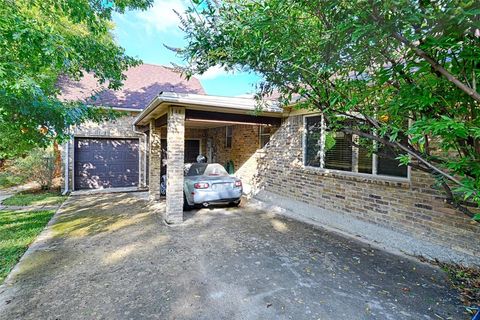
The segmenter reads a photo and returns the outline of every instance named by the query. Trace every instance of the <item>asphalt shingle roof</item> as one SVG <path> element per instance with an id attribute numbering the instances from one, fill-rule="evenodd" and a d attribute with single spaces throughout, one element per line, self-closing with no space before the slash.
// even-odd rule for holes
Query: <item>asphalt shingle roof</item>
<path id="1" fill-rule="evenodd" d="M 59 79 L 58 85 L 61 91 L 60 98 L 65 101 L 85 101 L 93 105 L 99 105 L 112 107 L 136 109 L 140 110 L 145 108 L 151 100 L 161 92 L 165 91 L 181 93 L 186 93 L 205 94 L 199 80 L 193 77 L 188 81 L 177 72 L 170 68 L 161 65 L 143 64 L 132 68 L 123 73 L 127 76 L 122 88 L 116 91 L 108 89 L 106 84 L 100 85 L 91 73 L 86 73 L 80 81 L 74 81 L 66 77 Z M 97 92 L 94 99 L 90 98 Z"/>

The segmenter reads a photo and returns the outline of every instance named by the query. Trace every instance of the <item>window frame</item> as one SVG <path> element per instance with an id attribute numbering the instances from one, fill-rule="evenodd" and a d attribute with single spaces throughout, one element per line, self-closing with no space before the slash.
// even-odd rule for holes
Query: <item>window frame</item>
<path id="1" fill-rule="evenodd" d="M 263 131 L 266 126 L 264 125 L 260 125 L 258 130 L 259 144 L 259 148 L 262 149 L 267 146 L 270 142 L 272 133 L 271 132 L 267 133 L 264 133 Z M 262 137 L 264 137 L 267 136 L 269 137 L 269 141 L 264 145 L 262 147 Z"/>
<path id="2" fill-rule="evenodd" d="M 400 182 L 411 182 L 411 166 L 407 166 L 407 176 L 405 177 L 392 176 L 379 174 L 377 172 L 378 158 L 376 153 L 372 154 L 372 173 L 365 173 L 325 168 L 325 154 L 324 150 L 325 144 L 325 137 L 326 127 L 323 114 L 321 113 L 314 113 L 303 115 L 302 120 L 302 165 L 304 169 L 314 170 L 325 173 L 334 173 L 339 175 L 352 176 L 380 180 Z M 320 136 L 322 140 L 320 146 L 321 153 L 320 160 L 320 166 L 318 167 L 306 165 L 307 159 L 306 160 L 307 152 L 306 144 L 307 140 L 307 123 L 306 119 L 310 117 L 317 117 L 321 116 L 321 131 Z M 352 155 L 357 154 L 356 164 L 354 163 L 352 158 L 352 170 L 356 167 L 358 171 L 358 148 L 352 146 Z M 353 137 L 358 137 L 357 135 L 353 135 Z M 377 144 L 374 140 L 372 143 Z"/>

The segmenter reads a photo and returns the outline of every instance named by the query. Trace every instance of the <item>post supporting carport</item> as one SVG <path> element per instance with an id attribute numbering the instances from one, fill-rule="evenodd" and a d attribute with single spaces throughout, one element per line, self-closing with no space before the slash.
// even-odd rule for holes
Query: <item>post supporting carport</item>
<path id="1" fill-rule="evenodd" d="M 161 170 L 160 172 L 161 164 L 161 128 L 156 126 L 155 120 L 151 120 L 149 126 L 150 126 L 149 131 L 150 150 L 149 151 L 150 155 L 149 166 L 149 196 L 150 200 L 154 201 L 160 199 L 160 192 Z"/>
<path id="2" fill-rule="evenodd" d="M 166 210 L 165 221 L 170 224 L 180 223 L 183 222 L 183 206 L 184 196 L 183 192 L 184 184 L 184 169 L 185 113 L 185 107 L 175 106 L 168 106 L 167 131 L 167 183 L 166 206 Z"/>

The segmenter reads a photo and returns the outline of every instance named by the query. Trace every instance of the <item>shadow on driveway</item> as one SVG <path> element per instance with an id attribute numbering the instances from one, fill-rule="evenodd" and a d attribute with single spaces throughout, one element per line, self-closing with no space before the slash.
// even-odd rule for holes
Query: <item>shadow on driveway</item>
<path id="1" fill-rule="evenodd" d="M 240 208 L 213 208 L 189 212 L 187 221 L 182 226 L 168 227 L 164 225 L 159 213 L 155 213 L 138 193 L 71 196 L 48 229 L 26 255 L 0 290 L 0 319 L 7 319 L 301 319 L 467 319 L 455 292 L 448 287 L 445 274 L 437 268 L 377 250 L 367 245 L 312 226 L 263 211 L 250 204 Z"/>

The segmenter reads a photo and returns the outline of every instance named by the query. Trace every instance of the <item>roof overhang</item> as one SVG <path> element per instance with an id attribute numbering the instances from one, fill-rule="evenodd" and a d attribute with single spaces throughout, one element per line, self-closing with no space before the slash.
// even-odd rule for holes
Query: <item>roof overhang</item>
<path id="1" fill-rule="evenodd" d="M 191 110 L 214 112 L 226 114 L 255 115 L 265 117 L 281 118 L 283 113 L 283 109 L 279 107 L 275 102 L 269 101 L 263 102 L 260 106 L 256 100 L 247 98 L 227 97 L 205 95 L 169 92 L 163 92 L 154 98 L 149 104 L 138 116 L 134 121 L 134 125 L 138 127 L 148 125 L 151 121 L 159 118 L 167 113 L 168 107 L 173 105 L 186 107 L 186 109 Z M 220 119 L 214 119 L 217 121 Z"/>

